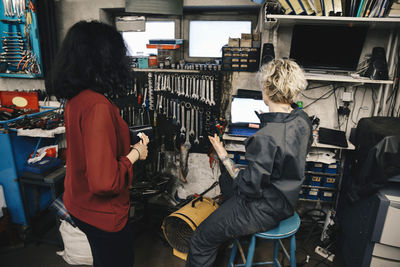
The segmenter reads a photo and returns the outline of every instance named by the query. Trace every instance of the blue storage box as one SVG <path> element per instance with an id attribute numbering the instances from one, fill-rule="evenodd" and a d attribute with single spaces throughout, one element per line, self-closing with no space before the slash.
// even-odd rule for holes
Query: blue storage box
<path id="1" fill-rule="evenodd" d="M 312 167 L 314 162 L 306 162 L 305 169 L 305 171 L 312 171 Z"/>
<path id="2" fill-rule="evenodd" d="M 244 154 L 242 155 L 238 155 L 237 162 L 238 164 L 247 165 L 247 162 Z"/>
<path id="3" fill-rule="evenodd" d="M 319 162 L 313 162 L 312 165 L 311 171 L 316 172 L 323 172 L 324 168 L 324 164 Z"/>
<path id="4" fill-rule="evenodd" d="M 322 191 L 321 191 L 320 195 L 320 199 L 324 201 L 328 201 L 332 202 L 333 200 L 334 192 L 330 191 L 326 191 L 324 190 Z"/>
<path id="5" fill-rule="evenodd" d="M 319 198 L 319 189 L 316 189 L 312 188 L 314 189 L 309 189 L 306 195 L 306 199 L 313 200 L 318 200 Z"/>
<path id="6" fill-rule="evenodd" d="M 24 172 L 29 172 L 37 174 L 46 174 L 54 170 L 60 166 L 62 165 L 62 161 L 58 158 L 48 157 L 44 157 L 44 158 L 37 162 L 31 164 L 27 163 L 24 168 Z"/>
<path id="7" fill-rule="evenodd" d="M 325 173 L 336 174 L 338 173 L 338 165 L 339 164 L 336 163 L 332 164 L 326 165 L 325 169 Z"/>
<path id="8" fill-rule="evenodd" d="M 321 185 L 323 178 L 320 176 L 316 176 L 312 175 L 310 178 L 309 184 L 312 186 L 321 186 Z"/>
<path id="9" fill-rule="evenodd" d="M 305 175 L 305 178 L 303 182 L 303 185 L 309 185 L 310 183 L 310 177 L 312 176 L 308 175 Z"/>
<path id="10" fill-rule="evenodd" d="M 138 68 L 143 69 L 145 69 L 149 68 L 148 63 L 148 57 L 139 57 L 138 60 Z"/>
<path id="11" fill-rule="evenodd" d="M 305 199 L 308 192 L 308 189 L 306 188 L 301 188 L 299 192 L 299 198 L 301 199 Z"/>
<path id="12" fill-rule="evenodd" d="M 323 186 L 325 187 L 334 188 L 336 184 L 336 177 L 325 177 L 323 180 Z"/>

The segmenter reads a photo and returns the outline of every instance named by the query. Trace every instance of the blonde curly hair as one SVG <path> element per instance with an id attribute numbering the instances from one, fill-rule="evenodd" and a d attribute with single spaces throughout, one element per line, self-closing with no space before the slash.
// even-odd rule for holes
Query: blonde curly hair
<path id="1" fill-rule="evenodd" d="M 298 94 L 307 87 L 307 81 L 303 70 L 297 63 L 292 60 L 288 59 L 275 59 L 261 67 L 258 76 L 263 93 L 268 96 L 270 100 L 276 103 L 284 103 L 289 104 L 293 103 Z"/>

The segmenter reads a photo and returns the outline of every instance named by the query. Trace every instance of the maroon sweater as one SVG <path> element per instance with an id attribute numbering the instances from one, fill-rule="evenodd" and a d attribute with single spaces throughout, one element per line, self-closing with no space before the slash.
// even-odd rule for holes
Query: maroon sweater
<path id="1" fill-rule="evenodd" d="M 133 175 L 131 162 L 126 156 L 130 150 L 130 139 L 128 127 L 119 114 L 119 109 L 104 96 L 91 90 L 85 90 L 67 102 L 65 109 L 65 118 L 67 149 L 67 165 L 65 183 L 64 202 L 67 209 L 72 215 L 81 220 L 104 231 L 115 232 L 120 230 L 126 225 L 129 209 L 129 186 L 132 182 Z"/>

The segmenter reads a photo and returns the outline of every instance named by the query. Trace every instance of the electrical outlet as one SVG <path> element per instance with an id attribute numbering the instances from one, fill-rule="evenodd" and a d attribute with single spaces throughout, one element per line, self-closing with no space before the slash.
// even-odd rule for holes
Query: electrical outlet
<path id="1" fill-rule="evenodd" d="M 335 254 L 331 253 L 327 250 L 319 246 L 318 245 L 315 249 L 315 253 L 316 253 L 322 257 L 329 260 L 329 261 L 333 262 L 333 260 L 335 256 Z"/>
<path id="2" fill-rule="evenodd" d="M 342 101 L 345 102 L 349 102 L 353 101 L 353 93 L 351 92 L 343 92 L 342 95 Z"/>

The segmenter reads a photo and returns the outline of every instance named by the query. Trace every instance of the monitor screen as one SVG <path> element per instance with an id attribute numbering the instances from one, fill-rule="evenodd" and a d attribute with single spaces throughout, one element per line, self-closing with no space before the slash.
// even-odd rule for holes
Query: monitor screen
<path id="1" fill-rule="evenodd" d="M 359 60 L 368 28 L 364 27 L 335 26 L 305 25 L 295 25 L 293 29 L 290 53 L 290 58 L 295 59 L 304 69 L 320 69 L 346 71 L 356 71 Z"/>
<path id="2" fill-rule="evenodd" d="M 260 121 L 255 112 L 256 111 L 260 113 L 262 112 L 264 113 L 269 111 L 269 106 L 265 105 L 264 101 L 260 99 L 244 98 L 239 98 L 235 97 L 232 99 L 231 110 L 231 123 L 252 123 L 259 124 Z"/>

